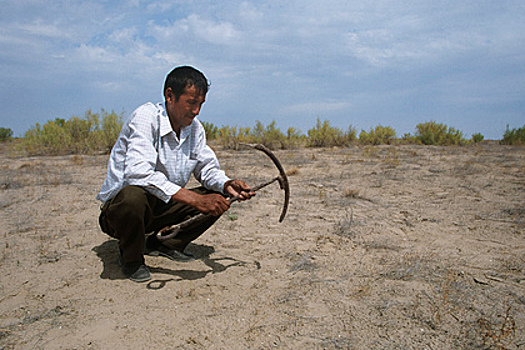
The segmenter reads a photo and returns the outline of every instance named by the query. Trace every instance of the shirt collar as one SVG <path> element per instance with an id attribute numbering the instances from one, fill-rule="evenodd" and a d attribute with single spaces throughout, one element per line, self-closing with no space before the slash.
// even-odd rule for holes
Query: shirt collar
<path id="1" fill-rule="evenodd" d="M 170 133 L 171 132 L 173 132 L 166 110 L 162 102 L 157 105 L 159 106 L 160 122 L 160 136 L 163 137 Z"/>

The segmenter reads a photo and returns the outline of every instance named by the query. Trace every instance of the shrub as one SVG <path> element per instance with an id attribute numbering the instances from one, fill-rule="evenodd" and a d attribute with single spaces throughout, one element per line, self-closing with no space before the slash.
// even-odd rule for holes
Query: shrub
<path id="1" fill-rule="evenodd" d="M 63 126 L 65 121 L 57 117 L 54 121 L 49 121 L 42 126 L 38 123 L 27 131 L 20 145 L 24 151 L 34 155 L 55 155 L 65 153 L 64 151 L 68 149 L 71 143 L 71 135 L 68 134 Z"/>
<path id="2" fill-rule="evenodd" d="M 446 125 L 438 123 L 432 121 L 432 122 L 421 123 L 416 126 L 417 132 L 416 137 L 415 135 L 417 141 L 425 145 L 438 145 L 442 146 L 453 145 L 463 145 L 468 142 L 463 138 L 463 133 L 459 131 L 452 127 L 447 127 Z"/>
<path id="3" fill-rule="evenodd" d="M 251 128 L 240 128 L 228 126 L 222 126 L 218 131 L 218 141 L 220 145 L 227 149 L 237 150 L 240 143 L 253 143 L 253 137 L 250 132 Z"/>
<path id="4" fill-rule="evenodd" d="M 208 140 L 216 140 L 219 136 L 219 128 L 212 123 L 204 122 L 206 121 L 201 121 L 201 123 L 203 126 L 205 130 L 206 138 Z"/>
<path id="5" fill-rule="evenodd" d="M 271 149 L 284 148 L 285 142 L 285 135 L 276 126 L 276 122 L 272 121 L 269 125 L 265 127 L 260 121 L 256 121 L 256 124 L 252 132 L 252 139 L 254 143 L 259 143 Z"/>
<path id="6" fill-rule="evenodd" d="M 102 109 L 102 113 L 103 115 L 101 131 L 102 135 L 102 140 L 101 149 L 109 153 L 118 138 L 123 125 L 124 113 L 123 111 L 120 115 L 113 111 L 109 113 Z"/>
<path id="7" fill-rule="evenodd" d="M 74 116 L 60 125 L 64 129 L 65 133 L 69 135 L 69 144 L 63 149 L 64 153 L 70 153 L 79 154 L 87 153 L 93 150 L 102 148 L 103 137 L 100 131 L 99 115 L 95 114 L 88 110 L 85 114 L 84 118 Z"/>
<path id="8" fill-rule="evenodd" d="M 12 130 L 8 128 L 0 127 L 0 142 L 4 142 L 10 140 L 13 134 L 13 132 Z"/>
<path id="9" fill-rule="evenodd" d="M 276 127 L 276 122 L 272 121 L 268 126 L 264 126 L 260 121 L 257 121 L 255 126 L 253 129 L 249 127 L 245 128 L 241 128 L 226 126 L 221 127 L 218 131 L 218 140 L 219 144 L 228 149 L 238 149 L 240 143 L 257 143 L 262 144 L 271 149 L 283 149 L 296 148 L 304 142 L 304 136 L 296 129 L 292 127 L 287 130 L 287 134 L 282 133 L 279 128 Z"/>
<path id="10" fill-rule="evenodd" d="M 483 141 L 484 140 L 484 136 L 480 133 L 477 133 L 472 135 L 472 142 L 477 143 L 479 143 Z"/>
<path id="11" fill-rule="evenodd" d="M 395 142 L 396 133 L 394 129 L 390 127 L 377 126 L 375 129 L 371 129 L 369 133 L 365 132 L 364 130 L 360 132 L 359 139 L 360 143 L 369 145 L 392 144 Z"/>
<path id="12" fill-rule="evenodd" d="M 510 130 L 508 125 L 507 125 L 505 134 L 504 134 L 503 138 L 500 143 L 502 144 L 509 145 L 520 145 L 525 144 L 525 124 L 522 128 L 514 129 Z"/>
<path id="13" fill-rule="evenodd" d="M 118 137 L 122 124 L 122 115 L 118 115 L 114 112 L 108 113 L 102 109 L 101 114 L 93 113 L 89 109 L 83 118 L 74 116 L 67 120 L 61 118 L 57 118 L 53 121 L 49 121 L 41 127 L 38 123 L 27 131 L 20 144 L 21 149 L 31 154 L 40 155 L 54 155 L 86 153 L 90 153 L 102 151 L 109 152 Z M 102 114 L 102 128 L 100 125 L 100 117 Z"/>
<path id="14" fill-rule="evenodd" d="M 344 132 L 337 128 L 330 126 L 329 121 L 321 122 L 319 118 L 317 118 L 316 126 L 308 131 L 307 146 L 312 147 L 320 147 L 343 146 L 347 146 L 356 139 L 356 133 L 354 128 L 349 127 L 348 131 Z"/>
<path id="15" fill-rule="evenodd" d="M 284 148 L 289 149 L 295 149 L 301 147 L 305 142 L 306 138 L 305 136 L 301 134 L 300 130 L 297 129 L 293 127 L 291 127 L 287 129 L 286 139 L 284 140 L 285 146 Z"/>
<path id="16" fill-rule="evenodd" d="M 237 131 L 237 127 L 223 126 L 219 129 L 218 133 L 219 137 L 219 144 L 228 149 L 236 149 L 236 145 L 238 144 Z"/>
<path id="17" fill-rule="evenodd" d="M 412 135 L 409 133 L 405 133 L 401 139 L 400 141 L 405 144 L 421 144 L 421 143 L 416 136 Z"/>

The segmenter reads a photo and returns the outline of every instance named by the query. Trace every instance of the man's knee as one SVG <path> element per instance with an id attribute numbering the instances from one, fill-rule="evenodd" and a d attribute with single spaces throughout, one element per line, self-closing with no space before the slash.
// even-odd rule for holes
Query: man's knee
<path id="1" fill-rule="evenodd" d="M 110 234 L 111 227 L 135 225 L 141 222 L 144 222 L 145 216 L 151 211 L 148 192 L 142 188 L 137 186 L 127 186 L 120 191 L 114 198 L 104 205 L 101 215 L 105 219 L 101 221 L 101 226 L 106 226 L 107 227 L 102 227 L 105 232 Z M 106 224 L 102 225 L 102 221 L 108 222 Z"/>

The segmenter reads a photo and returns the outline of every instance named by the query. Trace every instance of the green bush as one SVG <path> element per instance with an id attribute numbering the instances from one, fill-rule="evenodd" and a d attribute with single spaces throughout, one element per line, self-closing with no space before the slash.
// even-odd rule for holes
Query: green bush
<path id="1" fill-rule="evenodd" d="M 522 128 L 514 129 L 510 130 L 508 124 L 507 126 L 503 138 L 500 143 L 502 144 L 509 145 L 521 145 L 525 144 L 525 124 Z"/>
<path id="2" fill-rule="evenodd" d="M 218 131 L 218 141 L 220 145 L 227 149 L 231 149 L 235 150 L 239 149 L 239 143 L 253 143 L 253 137 L 250 132 L 251 128 L 240 128 L 228 126 L 222 126 Z"/>
<path id="3" fill-rule="evenodd" d="M 0 127 L 0 142 L 4 142 L 10 140 L 13 134 L 13 132 L 12 130 L 8 128 Z"/>
<path id="4" fill-rule="evenodd" d="M 271 149 L 285 149 L 296 148 L 304 142 L 304 136 L 296 129 L 292 127 L 287 130 L 287 134 L 282 133 L 280 129 L 276 127 L 276 122 L 272 121 L 269 125 L 265 126 L 259 121 L 256 121 L 256 124 L 254 128 L 241 128 L 226 126 L 222 126 L 218 131 L 218 143 L 226 149 L 238 149 L 240 143 L 258 144 L 262 144 Z"/>
<path id="5" fill-rule="evenodd" d="M 286 138 L 284 142 L 285 144 L 285 148 L 288 149 L 296 149 L 301 147 L 305 142 L 306 138 L 305 136 L 301 134 L 300 130 L 297 129 L 293 127 L 289 127 L 287 130 Z"/>
<path id="6" fill-rule="evenodd" d="M 219 128 L 212 123 L 207 122 L 205 121 L 201 121 L 201 123 L 203 126 L 205 130 L 206 138 L 208 140 L 216 140 L 219 136 Z"/>
<path id="7" fill-rule="evenodd" d="M 50 155 L 79 154 L 99 152 L 109 152 L 117 139 L 122 125 L 122 115 L 118 115 L 114 112 L 108 113 L 103 110 L 99 113 L 94 113 L 88 110 L 83 118 L 74 116 L 67 120 L 61 118 L 57 118 L 53 121 L 49 121 L 42 126 L 38 123 L 27 131 L 21 141 L 20 146 L 21 150 L 34 155 Z M 102 125 L 100 125 L 100 118 L 102 115 Z"/>
<path id="8" fill-rule="evenodd" d="M 317 118 L 316 126 L 308 131 L 307 146 L 310 147 L 322 147 L 343 146 L 347 146 L 356 140 L 356 130 L 349 126 L 348 132 L 344 132 L 337 128 L 330 126 L 329 121 L 321 122 L 319 118 Z"/>
<path id="9" fill-rule="evenodd" d="M 367 145 L 394 144 L 396 137 L 396 133 L 394 129 L 390 127 L 377 126 L 375 129 L 371 129 L 370 132 L 361 131 L 359 138 L 360 143 Z"/>
<path id="10" fill-rule="evenodd" d="M 479 143 L 483 141 L 484 140 L 484 136 L 480 133 L 477 133 L 472 135 L 472 142 L 477 143 Z"/>
<path id="11" fill-rule="evenodd" d="M 276 122 L 272 121 L 269 125 L 265 127 L 260 121 L 256 121 L 256 124 L 251 134 L 251 140 L 255 143 L 262 144 L 271 149 L 285 148 L 285 141 L 286 137 L 276 126 Z"/>
<path id="12" fill-rule="evenodd" d="M 103 108 L 101 112 L 103 116 L 101 128 L 101 143 L 100 147 L 102 151 L 109 153 L 114 145 L 118 138 L 123 125 L 124 113 L 118 114 L 113 111 L 111 113 L 107 113 Z"/>
<path id="13" fill-rule="evenodd" d="M 418 142 L 425 145 L 438 145 L 442 146 L 457 145 L 464 145 L 468 142 L 463 137 L 463 133 L 459 131 L 452 127 L 448 127 L 444 124 L 438 123 L 431 121 L 432 122 L 421 123 L 416 126 L 417 132 L 415 137 Z"/>
<path id="14" fill-rule="evenodd" d="M 405 133 L 401 139 L 400 140 L 401 143 L 406 144 L 421 144 L 421 143 L 417 138 L 416 136 L 412 135 L 409 133 Z"/>
<path id="15" fill-rule="evenodd" d="M 69 135 L 64 127 L 61 119 L 58 118 L 53 121 L 49 121 L 42 126 L 38 123 L 33 127 L 30 128 L 25 134 L 20 145 L 23 150 L 33 155 L 55 155 L 65 153 L 64 151 L 68 149 L 71 142 L 71 135 Z"/>

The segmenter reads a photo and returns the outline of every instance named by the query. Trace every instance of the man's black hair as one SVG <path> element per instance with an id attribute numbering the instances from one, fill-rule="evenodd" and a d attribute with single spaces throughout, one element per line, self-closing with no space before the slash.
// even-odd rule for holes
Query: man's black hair
<path id="1" fill-rule="evenodd" d="M 178 101 L 180 97 L 184 92 L 187 87 L 194 86 L 198 92 L 204 95 L 208 92 L 209 84 L 207 79 L 203 73 L 194 68 L 190 66 L 181 66 L 173 69 L 168 75 L 165 82 L 164 89 L 164 95 L 169 87 L 175 96 L 176 101 Z"/>

